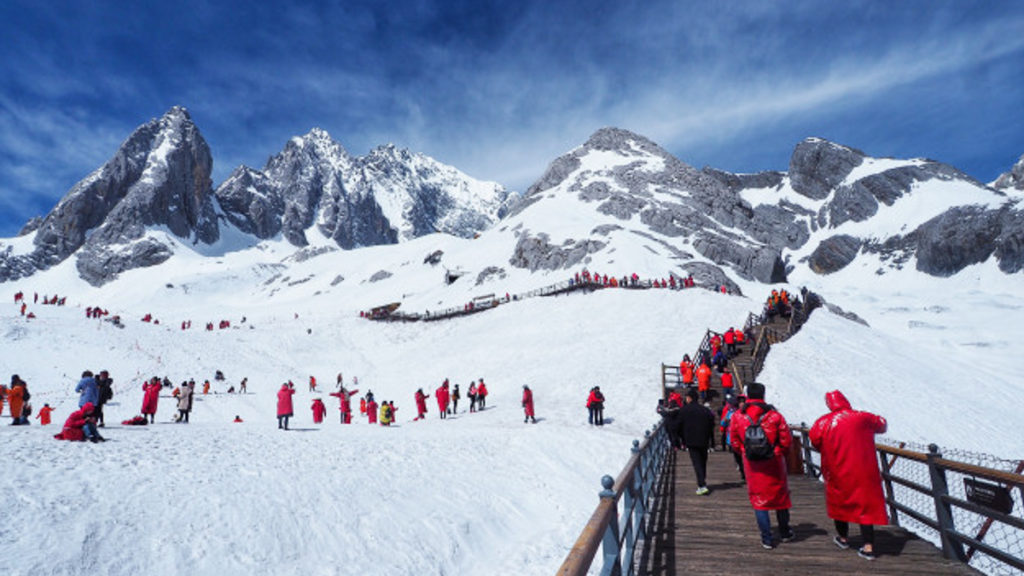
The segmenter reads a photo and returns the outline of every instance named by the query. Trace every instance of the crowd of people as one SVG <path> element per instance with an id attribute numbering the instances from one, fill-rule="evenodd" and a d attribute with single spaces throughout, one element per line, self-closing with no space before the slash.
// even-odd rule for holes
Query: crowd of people
<path id="1" fill-rule="evenodd" d="M 793 441 L 793 435 L 785 418 L 775 407 L 765 401 L 766 387 L 758 382 L 747 383 L 745 394 L 734 393 L 732 376 L 724 367 L 746 341 L 744 331 L 731 328 L 720 335 L 712 335 L 708 350 L 702 351 L 696 368 L 687 354 L 679 366 L 681 386 L 673 389 L 658 402 L 657 411 L 663 419 L 673 451 L 685 450 L 689 456 L 697 483 L 696 494 L 706 496 L 712 493 L 707 481 L 708 452 L 714 450 L 716 428 L 721 437 L 721 449 L 732 453 L 741 483 L 745 484 L 763 549 L 771 549 L 794 540 L 796 533 L 790 514 L 793 504 L 790 496 L 787 461 Z M 875 449 L 875 435 L 886 432 L 886 421 L 881 416 L 853 409 L 842 392 L 835 390 L 826 394 L 825 401 L 828 412 L 816 420 L 809 433 L 810 442 L 820 453 L 828 516 L 833 519 L 836 533 L 832 541 L 838 549 L 850 549 L 849 524 L 860 525 L 859 556 L 872 561 L 875 557 L 874 525 L 885 525 L 888 521 Z M 783 290 L 773 291 L 765 306 L 775 314 L 789 314 L 796 300 Z M 721 380 L 723 402 L 719 414 L 712 411 L 708 400 L 712 367 L 718 370 Z M 777 532 L 773 532 L 771 512 L 775 515 Z M 727 362 L 715 362 L 721 355 Z"/>

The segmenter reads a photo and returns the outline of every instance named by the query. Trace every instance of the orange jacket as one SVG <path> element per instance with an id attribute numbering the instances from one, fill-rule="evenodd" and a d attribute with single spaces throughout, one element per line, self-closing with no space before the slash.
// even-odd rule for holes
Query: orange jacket
<path id="1" fill-rule="evenodd" d="M 41 425 L 49 425 L 51 422 L 51 414 L 53 410 L 50 406 L 45 406 L 39 410 L 36 418 L 40 420 Z"/>
<path id="2" fill-rule="evenodd" d="M 683 384 L 692 384 L 694 379 L 694 368 L 693 363 L 684 360 L 680 364 L 680 372 Z"/>
<path id="3" fill-rule="evenodd" d="M 711 368 L 706 364 L 701 364 L 701 366 L 697 369 L 696 374 L 698 382 L 698 386 L 699 390 L 706 391 L 709 389 L 711 376 Z"/>
<path id="4" fill-rule="evenodd" d="M 21 416 L 24 401 L 23 399 L 24 387 L 20 385 L 16 385 L 9 388 L 7 394 L 8 404 L 9 402 L 11 416 L 17 418 Z"/>

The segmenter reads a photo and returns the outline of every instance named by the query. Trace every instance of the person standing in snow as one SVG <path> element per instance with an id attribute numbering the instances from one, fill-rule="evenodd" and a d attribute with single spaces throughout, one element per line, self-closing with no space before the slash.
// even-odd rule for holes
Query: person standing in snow
<path id="1" fill-rule="evenodd" d="M 442 420 L 447 418 L 449 398 L 448 382 L 447 378 L 442 385 L 435 390 L 435 397 L 438 405 L 440 417 Z"/>
<path id="2" fill-rule="evenodd" d="M 524 410 L 524 423 L 531 422 L 536 423 L 534 408 L 534 404 L 532 391 L 528 385 L 523 385 L 522 405 Z"/>
<path id="3" fill-rule="evenodd" d="M 372 394 L 368 394 L 368 399 L 366 405 L 366 414 L 368 419 L 368 423 L 372 425 L 373 424 L 377 423 L 378 417 L 378 405 L 375 400 Z"/>
<path id="4" fill-rule="evenodd" d="M 82 373 L 81 381 L 76 385 L 75 392 L 80 392 L 79 407 L 83 406 L 87 403 L 91 403 L 94 407 L 98 404 L 99 398 L 99 393 L 98 386 L 91 371 L 87 370 Z"/>
<path id="5" fill-rule="evenodd" d="M 179 422 L 188 423 L 192 404 L 192 398 L 195 390 L 191 384 L 186 384 L 181 386 L 178 401 L 178 409 L 179 413 L 175 421 Z"/>
<path id="6" fill-rule="evenodd" d="M 292 397 L 295 393 L 294 386 L 287 382 L 282 385 L 277 395 L 278 399 L 277 404 L 277 416 L 279 429 L 288 430 L 288 425 L 289 419 L 293 414 L 293 408 Z"/>
<path id="7" fill-rule="evenodd" d="M 97 384 L 98 392 L 98 402 L 95 408 L 95 416 L 98 422 L 97 427 L 105 427 L 104 410 L 104 406 L 113 396 L 112 381 L 107 370 L 102 370 L 95 379 Z"/>
<path id="8" fill-rule="evenodd" d="M 886 418 L 867 412 L 853 410 L 848 400 L 839 390 L 826 393 L 826 404 L 830 412 L 816 420 L 809 433 L 811 444 L 821 453 L 821 469 L 825 484 L 827 512 L 834 522 L 838 534 L 833 541 L 841 550 L 849 547 L 848 535 L 850 522 L 859 523 L 863 544 L 857 553 L 868 560 L 874 560 L 874 525 L 885 525 L 888 521 L 886 506 L 877 459 L 874 436 L 886 432 L 887 426 Z"/>
<path id="9" fill-rule="evenodd" d="M 488 394 L 487 388 L 482 378 L 481 378 L 477 387 L 478 403 L 478 407 L 481 411 L 485 409 L 486 405 L 486 398 Z"/>
<path id="10" fill-rule="evenodd" d="M 25 411 L 30 395 L 27 390 L 27 384 L 16 375 L 13 376 L 11 385 L 7 390 L 7 398 L 12 419 L 11 425 L 19 425 L 30 424 Z"/>
<path id="11" fill-rule="evenodd" d="M 452 409 L 452 414 L 457 414 L 457 408 L 458 402 L 461 396 L 460 397 L 459 385 L 455 384 L 451 395 Z"/>
<path id="12" fill-rule="evenodd" d="M 470 400 L 470 405 L 469 412 L 471 413 L 476 412 L 477 399 L 478 397 L 475 381 L 472 381 L 468 390 L 468 396 Z"/>
<path id="13" fill-rule="evenodd" d="M 323 421 L 326 414 L 326 407 L 323 402 L 319 397 L 313 400 L 311 408 L 313 415 L 313 420 L 315 424 L 321 424 Z"/>
<path id="14" fill-rule="evenodd" d="M 603 426 L 603 406 L 605 398 L 598 385 L 591 390 L 587 400 L 587 406 L 590 413 L 590 424 L 599 426 Z"/>
<path id="15" fill-rule="evenodd" d="M 426 399 L 429 396 L 424 394 L 422 387 L 416 391 L 414 398 L 418 414 L 414 421 L 424 419 L 427 412 Z"/>
<path id="16" fill-rule="evenodd" d="M 387 401 L 382 401 L 380 409 L 380 425 L 385 426 L 390 426 L 392 422 L 393 411 L 391 407 Z"/>
<path id="17" fill-rule="evenodd" d="M 41 408 L 36 418 L 40 420 L 40 424 L 44 426 L 51 424 L 51 415 L 53 410 L 47 402 L 42 409 Z"/>
<path id="18" fill-rule="evenodd" d="M 144 397 L 141 411 L 142 415 L 149 417 L 149 422 L 154 423 L 158 406 L 159 394 L 162 388 L 159 378 L 155 376 L 148 382 L 143 384 Z"/>

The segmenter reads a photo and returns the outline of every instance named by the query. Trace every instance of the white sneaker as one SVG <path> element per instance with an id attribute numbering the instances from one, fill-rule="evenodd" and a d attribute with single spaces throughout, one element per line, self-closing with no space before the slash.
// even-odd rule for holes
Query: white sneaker
<path id="1" fill-rule="evenodd" d="M 710 490 L 706 487 L 698 487 L 696 491 L 697 496 L 698 495 L 706 495 L 710 493 Z"/>

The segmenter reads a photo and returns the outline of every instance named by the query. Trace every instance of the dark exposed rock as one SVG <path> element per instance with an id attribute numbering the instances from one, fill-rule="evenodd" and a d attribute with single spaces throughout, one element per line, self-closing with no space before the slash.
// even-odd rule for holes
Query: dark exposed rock
<path id="1" fill-rule="evenodd" d="M 173 251 L 166 245 L 153 238 L 144 238 L 125 245 L 113 245 L 89 244 L 80 251 L 76 263 L 80 276 L 93 286 L 100 286 L 116 278 L 124 271 L 161 264 L 173 255 Z"/>
<path id="2" fill-rule="evenodd" d="M 819 274 L 830 274 L 843 268 L 853 261 L 859 252 L 863 243 L 860 239 L 847 235 L 835 235 L 821 242 L 808 259 L 808 264 L 813 271 Z"/>
<path id="3" fill-rule="evenodd" d="M 479 286 L 485 282 L 493 278 L 504 279 L 507 275 L 503 267 L 490 266 L 481 271 L 476 278 L 475 285 Z"/>
<path id="4" fill-rule="evenodd" d="M 391 277 L 392 273 L 388 271 L 384 270 L 380 270 L 372 275 L 369 279 L 369 282 L 374 283 Z"/>
<path id="5" fill-rule="evenodd" d="M 1016 273 L 1024 270 L 1024 211 L 1017 209 L 1007 209 L 1001 216 L 1001 230 L 994 253 L 998 260 L 1000 269 L 1006 273 Z"/>
<path id="6" fill-rule="evenodd" d="M 797 192 L 812 199 L 819 200 L 827 198 L 833 189 L 844 180 L 852 170 L 863 162 L 865 156 L 863 152 L 816 138 L 809 138 L 797 145 L 790 160 L 789 175 L 792 188 Z"/>
<path id="7" fill-rule="evenodd" d="M 951 209 L 925 223 L 917 229 L 917 269 L 934 276 L 949 277 L 969 265 L 985 261 L 994 252 L 995 242 L 1002 231 L 999 212 L 973 206 L 964 206 Z"/>
<path id="8" fill-rule="evenodd" d="M 261 239 L 269 239 L 281 232 L 281 222 L 280 217 L 284 210 L 284 201 L 274 190 L 273 183 L 262 173 L 240 165 L 217 190 L 216 195 L 222 209 L 229 222 L 244 233 L 251 234 Z"/>
<path id="9" fill-rule="evenodd" d="M 1009 189 L 1024 190 L 1024 156 L 1023 154 L 1011 170 L 1001 175 L 992 185 L 997 189 Z"/>
<path id="10" fill-rule="evenodd" d="M 605 243 L 589 239 L 580 241 L 568 240 L 561 246 L 555 246 L 549 243 L 549 237 L 542 233 L 535 237 L 524 231 L 520 236 L 509 262 L 514 267 L 527 269 L 531 271 L 544 270 L 557 270 L 571 268 L 584 261 L 587 255 L 597 252 L 605 247 Z"/>

